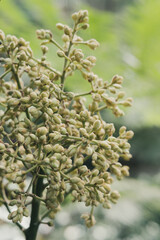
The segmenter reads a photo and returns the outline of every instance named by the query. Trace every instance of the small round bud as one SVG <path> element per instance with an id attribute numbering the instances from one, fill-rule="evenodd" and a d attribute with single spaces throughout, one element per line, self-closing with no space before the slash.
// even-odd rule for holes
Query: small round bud
<path id="1" fill-rule="evenodd" d="M 37 135 L 39 136 L 46 135 L 48 133 L 48 129 L 45 127 L 41 127 L 37 129 Z"/>
<path id="2" fill-rule="evenodd" d="M 27 154 L 25 158 L 26 161 L 30 161 L 29 162 L 34 160 L 34 156 L 31 154 Z"/>
<path id="3" fill-rule="evenodd" d="M 57 54 L 59 57 L 64 57 L 65 55 L 65 53 L 63 51 L 59 50 L 58 49 Z"/>
<path id="4" fill-rule="evenodd" d="M 76 12 L 72 14 L 72 19 L 75 21 L 77 21 L 78 17 L 78 13 Z"/>
<path id="5" fill-rule="evenodd" d="M 59 30 L 63 30 L 64 29 L 64 25 L 60 23 L 57 23 L 56 26 Z"/>
<path id="6" fill-rule="evenodd" d="M 44 152 L 48 153 L 52 151 L 53 150 L 53 146 L 50 144 L 48 144 L 44 146 Z"/>
<path id="7" fill-rule="evenodd" d="M 5 149 L 5 145 L 4 144 L 0 142 L 0 151 L 6 150 Z"/>

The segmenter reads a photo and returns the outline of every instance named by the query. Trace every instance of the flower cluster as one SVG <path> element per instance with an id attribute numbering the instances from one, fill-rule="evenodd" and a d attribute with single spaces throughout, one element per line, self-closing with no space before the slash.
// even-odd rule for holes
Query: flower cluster
<path id="1" fill-rule="evenodd" d="M 78 46 L 83 44 L 94 50 L 100 45 L 95 39 L 85 41 L 77 35 L 79 30 L 84 30 L 88 28 L 88 12 L 82 10 L 73 14 L 74 28 L 59 23 L 55 26 L 63 32 L 62 36 L 63 46 L 56 42 L 51 31 L 41 29 L 36 32 L 41 44 L 42 56 L 40 60 L 35 58 L 28 42 L 21 38 L 5 34 L 0 30 L 0 50 L 1 54 L 0 63 L 4 69 L 4 73 L 0 77 L 0 174 L 1 192 L 0 201 L 6 205 L 10 212 L 8 218 L 19 224 L 24 216 L 29 216 L 28 206 L 31 205 L 33 213 L 35 204 L 48 208 L 46 215 L 53 219 L 68 193 L 72 196 L 73 201 L 84 202 L 86 206 L 91 206 L 91 214 L 82 214 L 87 226 L 91 227 L 95 222 L 92 209 L 100 204 L 105 208 L 111 208 L 111 203 L 116 203 L 120 195 L 117 191 L 111 189 L 114 174 L 118 180 L 129 175 L 129 166 L 123 166 L 119 161 L 120 156 L 125 160 L 131 159 L 129 139 L 133 138 L 133 131 L 127 131 L 125 126 L 120 128 L 118 137 L 114 136 L 115 129 L 113 123 L 106 123 L 101 116 L 101 110 L 110 109 L 117 118 L 125 113 L 119 107 L 132 105 L 132 98 L 123 99 L 125 94 L 121 90 L 123 78 L 115 74 L 110 82 L 104 81 L 91 70 L 97 61 L 94 56 L 86 56 Z M 68 76 L 73 75 L 75 71 L 80 71 L 84 79 L 90 83 L 91 91 L 84 93 L 65 92 L 65 80 Z M 64 66 L 61 72 L 53 68 L 46 58 L 49 44 L 53 44 L 58 48 L 57 56 L 64 59 Z M 84 96 L 90 95 L 92 99 L 88 108 L 86 107 Z M 16 210 L 12 211 L 12 206 L 16 206 Z M 27 179 L 31 179 L 29 185 Z"/>

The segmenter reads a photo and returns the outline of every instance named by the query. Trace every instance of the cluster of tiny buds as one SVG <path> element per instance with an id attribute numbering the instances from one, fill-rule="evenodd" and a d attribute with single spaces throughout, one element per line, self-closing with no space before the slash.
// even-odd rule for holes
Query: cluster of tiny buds
<path id="1" fill-rule="evenodd" d="M 48 216 L 53 219 L 69 193 L 73 201 L 84 202 L 86 206 L 91 206 L 91 213 L 82 215 L 88 228 L 95 224 L 95 219 L 93 215 L 93 209 L 100 204 L 105 208 L 111 208 L 111 203 L 116 203 L 120 196 L 116 190 L 112 190 L 111 186 L 114 180 L 114 175 L 119 180 L 129 175 L 129 167 L 122 165 L 119 161 L 120 156 L 127 161 L 131 158 L 129 141 L 133 136 L 133 131 L 128 131 L 124 125 L 119 130 L 119 136 L 114 136 L 115 129 L 114 124 L 105 122 L 101 116 L 101 111 L 108 108 L 117 117 L 125 115 L 120 106 L 132 106 L 132 98 L 123 99 L 125 94 L 121 89 L 123 80 L 121 76 L 116 75 L 109 81 L 104 81 L 91 70 L 97 61 L 95 56 L 85 56 L 82 50 L 76 46 L 85 45 L 94 50 L 100 45 L 95 39 L 84 40 L 77 35 L 78 31 L 88 29 L 88 11 L 82 10 L 71 15 L 74 22 L 73 28 L 60 23 L 55 26 L 63 32 L 62 36 L 63 46 L 54 39 L 51 31 L 42 29 L 36 32 L 38 39 L 42 40 L 41 46 L 42 54 L 41 59 L 35 58 L 28 42 L 21 38 L 5 34 L 0 29 L 0 51 L 3 56 L 0 60 L 0 64 L 4 71 L 0 78 L 0 154 L 1 168 L 0 183 L 3 190 L 0 199 L 10 206 L 17 205 L 17 210 L 11 211 L 8 217 L 15 223 L 20 222 L 24 216 L 29 216 L 28 206 L 35 200 L 42 202 L 48 210 Z M 78 70 L 91 87 L 91 91 L 83 93 L 66 92 L 64 87 L 66 78 Z M 62 71 L 58 71 L 47 61 L 46 54 L 48 50 L 48 44 L 53 44 L 58 48 L 57 56 L 64 59 L 64 66 Z M 40 181 L 42 193 L 36 194 L 34 183 Z M 86 107 L 85 100 L 86 95 L 91 95 L 90 105 Z M 28 186 L 26 180 L 32 175 L 32 179 Z M 15 189 L 11 187 L 14 182 Z M 53 221 L 47 224 L 52 225 Z"/>

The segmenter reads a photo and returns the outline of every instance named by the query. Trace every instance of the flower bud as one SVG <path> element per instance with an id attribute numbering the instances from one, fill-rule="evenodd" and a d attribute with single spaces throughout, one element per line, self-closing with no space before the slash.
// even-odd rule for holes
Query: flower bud
<path id="1" fill-rule="evenodd" d="M 64 29 L 64 25 L 60 23 L 57 23 L 56 26 L 59 30 L 63 30 Z"/>
<path id="2" fill-rule="evenodd" d="M 24 208 L 23 211 L 23 215 L 26 217 L 30 216 L 29 215 L 29 210 L 26 208 Z"/>
<path id="3" fill-rule="evenodd" d="M 63 146 L 59 145 L 60 144 L 55 144 L 53 147 L 53 151 L 57 153 L 61 153 L 65 151 L 64 150 Z"/>
<path id="4" fill-rule="evenodd" d="M 78 17 L 78 13 L 76 12 L 72 14 L 72 19 L 75 21 L 77 21 Z"/>
<path id="5" fill-rule="evenodd" d="M 41 45 L 41 49 L 44 56 L 48 51 L 48 47 L 44 45 Z"/>
<path id="6" fill-rule="evenodd" d="M 87 41 L 87 45 L 93 50 L 95 50 L 99 45 L 99 43 L 94 39 L 90 39 L 92 40 Z"/>
<path id="7" fill-rule="evenodd" d="M 94 131 L 98 131 L 101 127 L 101 125 L 102 125 L 100 120 L 96 120 L 93 125 L 93 129 Z"/>
<path id="8" fill-rule="evenodd" d="M 130 130 L 131 131 L 127 131 L 125 135 L 125 138 L 129 140 L 130 139 L 134 136 L 134 132 Z"/>
<path id="9" fill-rule="evenodd" d="M 65 53 L 63 51 L 59 50 L 58 49 L 57 54 L 59 57 L 64 57 L 65 55 Z"/>
<path id="10" fill-rule="evenodd" d="M 45 127 L 41 127 L 37 129 L 37 135 L 39 136 L 46 135 L 48 133 L 48 129 Z"/>
<path id="11" fill-rule="evenodd" d="M 13 206 L 17 204 L 17 200 L 13 199 L 15 200 L 11 200 L 9 204 L 11 206 Z"/>
<path id="12" fill-rule="evenodd" d="M 77 183 L 81 181 L 81 179 L 77 177 L 74 177 L 70 179 L 71 183 Z"/>
<path id="13" fill-rule="evenodd" d="M 31 99 L 35 100 L 37 97 L 37 96 L 36 92 L 31 92 L 30 95 Z"/>
<path id="14" fill-rule="evenodd" d="M 80 166 L 83 165 L 83 158 L 81 157 L 76 159 L 75 160 L 75 164 L 76 166 Z"/>
<path id="15" fill-rule="evenodd" d="M 44 152 L 48 153 L 52 151 L 53 150 L 53 146 L 50 144 L 48 144 L 44 146 Z"/>
<path id="16" fill-rule="evenodd" d="M 34 160 L 34 156 L 31 154 L 27 154 L 25 158 L 26 161 L 30 161 L 29 162 Z"/>
<path id="17" fill-rule="evenodd" d="M 68 26 L 64 26 L 64 32 L 66 35 L 70 35 L 71 34 L 71 30 Z"/>
<path id="18" fill-rule="evenodd" d="M 110 197 L 117 200 L 121 197 L 120 196 L 119 192 L 115 190 L 116 191 L 111 192 Z"/>
<path id="19" fill-rule="evenodd" d="M 69 36 L 65 34 L 63 34 L 62 39 L 64 42 L 69 42 L 70 40 Z"/>
<path id="20" fill-rule="evenodd" d="M 0 151 L 4 151 L 5 149 L 5 145 L 4 144 L 0 142 Z"/>
<path id="21" fill-rule="evenodd" d="M 3 31 L 1 29 L 0 32 L 0 40 L 4 41 L 5 39 L 5 35 Z"/>
<path id="22" fill-rule="evenodd" d="M 17 138 L 20 143 L 24 143 L 24 136 L 19 133 L 18 132 Z"/>

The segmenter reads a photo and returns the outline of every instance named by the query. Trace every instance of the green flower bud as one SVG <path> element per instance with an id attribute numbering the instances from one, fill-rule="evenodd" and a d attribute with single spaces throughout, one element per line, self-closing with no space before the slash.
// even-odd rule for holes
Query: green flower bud
<path id="1" fill-rule="evenodd" d="M 94 150 L 93 149 L 93 148 L 89 146 L 87 147 L 86 148 L 86 152 L 85 150 L 86 155 L 91 156 L 92 155 Z"/>
<path id="2" fill-rule="evenodd" d="M 20 102 L 20 100 L 15 98 L 12 98 L 8 100 L 8 104 L 9 106 L 13 106 L 13 107 L 18 105 Z"/>
<path id="3" fill-rule="evenodd" d="M 23 207 L 20 207 L 17 209 L 17 213 L 22 214 L 23 212 Z"/>
<path id="4" fill-rule="evenodd" d="M 71 34 L 71 30 L 68 26 L 64 26 L 64 32 L 66 35 L 70 35 Z"/>
<path id="5" fill-rule="evenodd" d="M 63 51 L 59 50 L 58 49 L 57 54 L 59 57 L 64 57 L 65 55 L 65 53 Z"/>
<path id="6" fill-rule="evenodd" d="M 59 30 L 63 30 L 64 29 L 64 25 L 60 23 L 57 23 L 56 26 Z"/>
<path id="7" fill-rule="evenodd" d="M 111 192 L 110 196 L 112 200 L 113 199 L 117 200 L 121 197 L 120 196 L 119 192 L 115 190 L 116 191 Z"/>
<path id="8" fill-rule="evenodd" d="M 49 221 L 47 224 L 49 225 L 47 226 L 53 227 L 51 226 L 55 226 L 54 225 L 53 221 Z"/>
<path id="9" fill-rule="evenodd" d="M 78 13 L 76 12 L 72 14 L 72 19 L 75 21 L 77 21 L 78 17 Z"/>
<path id="10" fill-rule="evenodd" d="M 16 216 L 12 218 L 13 223 L 17 223 L 19 220 L 19 215 L 17 214 Z"/>
<path id="11" fill-rule="evenodd" d="M 53 117 L 54 121 L 58 124 L 62 123 L 61 122 L 61 119 L 59 115 L 58 114 L 54 114 Z"/>
<path id="12" fill-rule="evenodd" d="M 134 136 L 134 132 L 130 130 L 131 131 L 127 131 L 125 135 L 125 138 L 129 140 L 130 139 Z"/>
<path id="13" fill-rule="evenodd" d="M 65 151 L 64 150 L 63 146 L 59 145 L 60 144 L 55 144 L 53 147 L 53 151 L 57 153 L 61 153 Z"/>
<path id="14" fill-rule="evenodd" d="M 77 183 L 81 181 L 81 179 L 77 177 L 74 177 L 70 179 L 71 183 Z"/>
<path id="15" fill-rule="evenodd" d="M 5 39 L 5 35 L 3 31 L 1 29 L 0 32 L 0 40 L 4 41 Z"/>
<path id="16" fill-rule="evenodd" d="M 4 144 L 0 142 L 0 151 L 4 151 L 5 149 L 5 145 Z"/>
<path id="17" fill-rule="evenodd" d="M 26 217 L 30 216 L 29 215 L 29 210 L 26 208 L 24 208 L 23 211 L 23 215 Z"/>
<path id="18" fill-rule="evenodd" d="M 13 206 L 17 204 L 17 200 L 11 200 L 9 204 L 11 206 Z"/>
<path id="19" fill-rule="evenodd" d="M 30 95 L 31 99 L 35 100 L 36 98 L 37 100 L 37 96 L 36 92 L 31 92 Z"/>
<path id="20" fill-rule="evenodd" d="M 18 184 L 23 182 L 23 178 L 21 176 L 17 176 L 15 180 L 16 184 L 17 182 Z"/>
<path id="21" fill-rule="evenodd" d="M 34 156 L 31 154 L 27 154 L 25 158 L 26 161 L 30 161 L 29 162 L 34 160 Z"/>
<path id="22" fill-rule="evenodd" d="M 129 167 L 127 166 L 123 166 L 121 169 L 121 174 L 122 172 L 123 176 L 129 176 Z"/>
<path id="23" fill-rule="evenodd" d="M 18 150 L 18 153 L 19 151 L 20 155 L 24 155 L 25 154 L 25 150 L 23 146 L 24 145 L 21 145 Z"/>
<path id="24" fill-rule="evenodd" d="M 48 129 L 45 127 L 41 127 L 37 129 L 37 135 L 39 136 L 46 135 L 48 133 Z"/>
<path id="25" fill-rule="evenodd" d="M 92 40 L 87 41 L 87 45 L 93 50 L 95 50 L 99 45 L 99 43 L 94 39 L 90 39 Z"/>
<path id="26" fill-rule="evenodd" d="M 52 151 L 53 151 L 53 146 L 50 144 L 48 144 L 44 146 L 44 152 L 48 153 Z"/>
<path id="27" fill-rule="evenodd" d="M 76 159 L 75 160 L 75 164 L 76 166 L 80 166 L 83 165 L 83 160 L 85 160 L 81 157 Z"/>
<path id="28" fill-rule="evenodd" d="M 17 138 L 20 143 L 24 143 L 24 136 L 19 133 L 18 132 Z"/>
<path id="29" fill-rule="evenodd" d="M 100 120 L 96 120 L 93 125 L 93 130 L 96 131 L 100 130 L 100 129 L 102 125 Z"/>
<path id="30" fill-rule="evenodd" d="M 48 47 L 44 45 L 41 45 L 41 49 L 44 56 L 48 51 Z"/>
<path id="31" fill-rule="evenodd" d="M 70 40 L 69 36 L 65 34 L 63 34 L 62 39 L 64 42 L 69 42 Z"/>
<path id="32" fill-rule="evenodd" d="M 111 204 L 107 201 L 106 200 L 103 204 L 103 207 L 107 209 L 110 209 L 111 208 Z"/>

